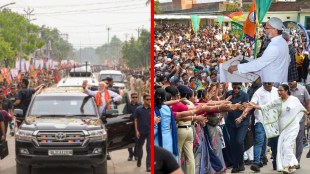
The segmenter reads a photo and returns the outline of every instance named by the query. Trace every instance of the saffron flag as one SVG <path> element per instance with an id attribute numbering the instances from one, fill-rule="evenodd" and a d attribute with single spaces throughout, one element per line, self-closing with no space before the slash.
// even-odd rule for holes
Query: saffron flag
<path id="1" fill-rule="evenodd" d="M 252 1 L 252 5 L 247 18 L 246 21 L 245 21 L 243 26 L 243 30 L 242 30 L 246 37 L 248 37 L 252 42 L 255 38 L 256 30 L 256 1 L 254 0 Z"/>
<path id="2" fill-rule="evenodd" d="M 30 72 L 34 72 L 35 70 L 35 66 L 32 64 L 30 67 Z"/>
<path id="3" fill-rule="evenodd" d="M 27 72 L 28 72 L 27 67 L 25 61 L 24 63 L 24 71 Z"/>
<path id="4" fill-rule="evenodd" d="M 236 12 L 226 15 L 234 21 L 238 20 L 239 19 L 244 19 L 245 17 L 242 11 L 237 11 L 239 12 Z"/>

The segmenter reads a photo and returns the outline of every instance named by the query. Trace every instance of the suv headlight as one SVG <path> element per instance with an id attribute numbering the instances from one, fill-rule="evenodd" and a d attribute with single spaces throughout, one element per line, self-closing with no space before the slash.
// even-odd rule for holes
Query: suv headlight
<path id="1" fill-rule="evenodd" d="M 23 130 L 19 129 L 16 133 L 15 136 L 17 140 L 31 141 L 33 137 L 32 135 L 34 132 L 35 131 Z"/>
<path id="2" fill-rule="evenodd" d="M 96 130 L 88 131 L 89 135 L 89 140 L 91 141 L 106 140 L 107 138 L 107 133 L 105 129 L 99 129 L 101 130 Z"/>

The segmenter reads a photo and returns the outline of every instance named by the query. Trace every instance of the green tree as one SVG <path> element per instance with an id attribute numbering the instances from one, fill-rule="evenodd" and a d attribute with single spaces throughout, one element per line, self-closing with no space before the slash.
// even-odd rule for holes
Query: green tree
<path id="1" fill-rule="evenodd" d="M 37 35 L 39 32 L 40 28 L 37 26 L 28 22 L 24 17 L 8 9 L 6 9 L 0 12 L 0 33 L 5 41 L 9 43 L 10 43 L 12 49 L 16 54 L 21 51 L 20 50 L 21 45 L 22 46 L 24 55 L 27 55 L 34 52 L 35 49 L 40 48 L 43 44 L 42 40 L 37 37 Z"/>
<path id="2" fill-rule="evenodd" d="M 236 4 L 227 4 L 226 9 L 228 11 L 233 12 L 238 10 L 239 8 L 240 7 Z"/>
<path id="3" fill-rule="evenodd" d="M 2 50 L 2 55 L 11 56 L 13 57 L 6 57 L 11 60 L 15 60 L 20 54 L 21 50 L 23 58 L 29 59 L 29 55 L 31 55 L 36 50 L 42 47 L 50 42 L 52 47 L 51 54 L 53 58 L 61 59 L 65 58 L 72 53 L 72 46 L 68 42 L 61 38 L 60 32 L 56 29 L 50 29 L 43 26 L 41 27 L 37 25 L 31 23 L 23 16 L 8 9 L 5 9 L 0 12 L 0 28 L 1 44 L 4 48 Z M 41 35 L 43 37 L 38 37 Z"/>
<path id="4" fill-rule="evenodd" d="M 15 60 L 14 57 L 15 56 L 14 51 L 13 51 L 11 46 L 10 43 L 6 42 L 2 36 L 0 36 L 0 60 L 1 64 L 3 64 L 4 60 L 8 60 L 10 65 L 12 65 Z"/>
<path id="5" fill-rule="evenodd" d="M 160 4 L 158 0 L 155 0 L 154 3 L 154 13 L 156 14 L 160 14 L 161 13 L 160 8 Z"/>
<path id="6" fill-rule="evenodd" d="M 105 60 L 118 60 L 122 57 L 121 53 L 121 49 L 123 45 L 123 43 L 118 37 L 114 35 L 111 40 L 109 44 L 105 44 L 101 46 L 96 49 L 96 53 L 97 53 L 102 61 Z"/>
<path id="7" fill-rule="evenodd" d="M 59 33 L 58 29 L 54 28 L 53 29 L 42 26 L 40 30 L 41 32 L 41 36 L 44 41 L 45 45 L 48 47 L 49 43 L 50 43 L 51 49 L 50 51 L 51 55 L 52 58 L 60 60 L 66 59 L 73 51 L 73 49 L 72 45 L 62 38 L 60 32 Z"/>
<path id="8" fill-rule="evenodd" d="M 140 37 L 136 40 L 133 38 L 131 38 L 128 42 L 126 41 L 121 51 L 123 55 L 123 58 L 128 66 L 132 68 L 142 68 L 140 67 L 148 68 L 150 64 L 149 62 L 150 54 L 150 32 L 146 30 L 142 30 Z"/>

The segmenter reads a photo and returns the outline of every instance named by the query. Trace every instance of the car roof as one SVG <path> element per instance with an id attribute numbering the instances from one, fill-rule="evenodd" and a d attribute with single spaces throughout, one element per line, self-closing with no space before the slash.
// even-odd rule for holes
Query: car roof
<path id="1" fill-rule="evenodd" d="M 88 77 L 69 77 L 62 79 L 58 82 L 57 87 L 81 87 L 84 80 L 87 80 L 89 85 L 94 86 L 98 86 L 99 83 L 97 79 L 96 78 Z"/>
<path id="2" fill-rule="evenodd" d="M 102 70 L 102 72 L 101 70 L 99 74 L 118 74 L 122 75 L 122 72 L 117 70 Z"/>
<path id="3" fill-rule="evenodd" d="M 76 88 L 78 87 L 67 87 L 65 88 L 46 88 L 42 90 L 40 94 L 37 95 L 40 96 L 79 96 L 83 97 L 88 95 L 84 93 L 84 89 L 82 87 Z"/>
<path id="4" fill-rule="evenodd" d="M 69 71 L 71 72 L 91 72 L 91 67 L 89 64 L 88 66 L 84 66 L 73 68 Z"/>

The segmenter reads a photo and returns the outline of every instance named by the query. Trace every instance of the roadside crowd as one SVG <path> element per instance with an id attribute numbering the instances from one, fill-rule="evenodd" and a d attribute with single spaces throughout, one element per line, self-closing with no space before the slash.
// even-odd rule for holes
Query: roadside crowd
<path id="1" fill-rule="evenodd" d="M 154 122 L 155 120 L 154 135 L 156 148 L 161 147 L 169 152 L 166 160 L 162 159 L 162 153 L 155 153 L 155 171 L 165 171 L 170 173 L 173 171 L 190 174 L 199 173 L 224 173 L 227 169 L 231 168 L 231 173 L 238 173 L 244 171 L 246 165 L 250 165 L 250 169 L 258 173 L 263 166 L 268 164 L 267 154 L 269 148 L 272 154 L 272 162 L 269 161 L 275 170 L 281 171 L 284 173 L 292 173 L 297 169 L 301 168 L 300 163 L 302 152 L 305 145 L 309 143 L 308 130 L 307 126 L 310 122 L 308 118 L 310 109 L 310 98 L 309 93 L 306 87 L 296 82 L 282 83 L 212 83 L 204 88 L 200 88 L 196 90 L 190 88 L 189 84 L 181 83 L 155 84 L 155 93 L 154 97 L 155 103 Z M 158 164 L 160 159 L 166 161 L 169 166 L 163 167 Z M 306 158 L 310 158 L 310 153 L 309 151 Z"/>

